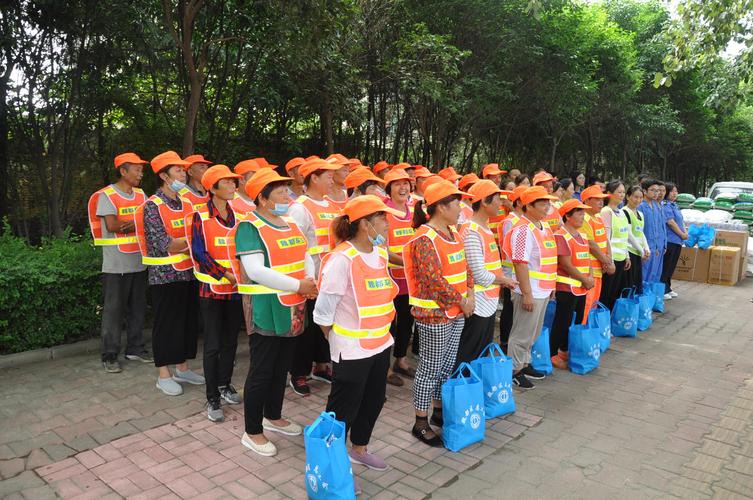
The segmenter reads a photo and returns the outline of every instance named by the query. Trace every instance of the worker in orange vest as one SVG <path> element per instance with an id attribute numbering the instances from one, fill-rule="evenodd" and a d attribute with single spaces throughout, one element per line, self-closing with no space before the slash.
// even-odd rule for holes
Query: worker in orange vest
<path id="1" fill-rule="evenodd" d="M 480 180 L 478 176 L 474 173 L 470 173 L 461 177 L 458 182 L 458 188 L 462 191 L 467 192 L 474 184 Z M 467 200 L 461 200 L 461 215 L 458 222 L 459 225 L 471 219 L 473 215 L 473 210 L 469 201 Z"/>
<path id="2" fill-rule="evenodd" d="M 501 181 L 502 177 L 507 171 L 500 169 L 498 163 L 491 163 L 484 166 L 482 170 L 482 174 L 481 178 L 491 180 L 496 185 L 501 188 Z M 507 203 L 503 202 L 500 206 L 497 214 L 489 218 L 489 227 L 494 234 L 496 239 L 498 237 L 498 228 L 501 223 L 506 217 L 509 212 Z M 502 244 L 498 239 L 498 244 Z"/>
<path id="3" fill-rule="evenodd" d="M 555 196 L 556 200 L 552 201 L 550 211 L 544 221 L 550 228 L 554 232 L 561 226 L 561 217 L 559 214 L 558 210 L 561 204 L 559 197 Z M 545 171 L 541 171 L 534 176 L 532 183 L 533 186 L 541 186 L 545 188 L 548 194 L 553 195 L 555 178 L 552 175 Z"/>
<path id="4" fill-rule="evenodd" d="M 238 188 L 235 193 L 235 195 L 230 204 L 235 213 L 243 216 L 253 211 L 255 207 L 253 200 L 249 199 L 246 194 L 244 188 L 246 183 L 262 168 L 256 160 L 248 159 L 240 162 L 235 165 L 233 169 L 234 173 L 240 175 L 238 182 Z"/>
<path id="5" fill-rule="evenodd" d="M 325 197 L 329 202 L 338 208 L 338 210 L 342 210 L 348 200 L 347 189 L 344 182 L 350 171 L 349 164 L 349 160 L 340 154 L 333 154 L 325 160 L 340 166 L 338 169 L 333 171 L 333 181 L 331 190 Z"/>
<path id="6" fill-rule="evenodd" d="M 203 209 L 209 198 L 209 194 L 202 186 L 201 181 L 203 174 L 212 163 L 211 161 L 205 159 L 203 155 L 199 154 L 195 154 L 186 157 L 184 161 L 188 162 L 188 166 L 186 170 L 188 178 L 185 187 L 179 192 L 180 196 L 186 199 L 191 203 L 194 210 Z"/>
<path id="7" fill-rule="evenodd" d="M 203 210 L 195 212 L 188 216 L 186 230 L 193 263 L 194 273 L 199 283 L 199 303 L 203 325 L 204 344 L 203 349 L 203 365 L 206 382 L 207 416 L 210 421 L 216 422 L 224 420 L 221 401 L 231 404 L 241 404 L 241 398 L 231 382 L 237 347 L 237 340 L 242 320 L 242 309 L 231 262 L 228 256 L 229 237 L 243 216 L 236 214 L 231 206 L 241 175 L 233 173 L 226 165 L 217 164 L 207 169 L 202 178 L 202 185 L 209 194 L 209 199 Z"/>
<path id="8" fill-rule="evenodd" d="M 503 243 L 510 235 L 511 230 L 518 222 L 523 215 L 523 209 L 522 202 L 520 198 L 522 194 L 528 187 L 524 186 L 519 186 L 514 188 L 512 192 L 508 197 L 510 204 L 510 211 L 506 217 L 501 221 L 497 227 L 497 240 L 500 250 L 503 269 L 503 274 L 508 278 L 514 278 L 514 267 L 510 258 L 505 252 L 506 245 Z M 502 311 L 500 315 L 500 345 L 503 351 L 507 354 L 509 336 L 513 322 L 513 308 L 511 290 L 505 287 L 502 291 Z M 490 222 L 489 227 L 492 227 Z"/>
<path id="9" fill-rule="evenodd" d="M 153 172 L 160 178 L 160 188 L 136 211 L 135 222 L 143 262 L 148 266 L 150 291 L 154 315 L 152 338 L 154 361 L 159 373 L 156 387 L 172 397 L 183 393 L 180 383 L 199 385 L 205 384 L 204 377 L 190 370 L 187 360 L 196 358 L 199 322 L 198 283 L 194 279 L 192 263 L 186 239 L 185 218 L 192 210 L 190 203 L 179 196 L 179 191 L 185 187 L 187 161 L 182 160 L 174 151 L 167 151 L 154 157 L 150 162 Z M 172 374 L 168 365 L 175 365 L 175 370 Z"/>
<path id="10" fill-rule="evenodd" d="M 390 332 L 390 326 L 395 315 L 393 300 L 397 294 L 397 286 L 388 274 L 388 254 L 384 246 L 389 225 L 385 214 L 402 215 L 397 210 L 387 207 L 381 199 L 372 195 L 363 195 L 350 201 L 344 206 L 343 215 L 334 220 L 333 227 L 341 244 L 323 258 L 319 282 L 319 291 L 314 312 L 314 320 L 329 339 L 330 353 L 333 364 L 333 378 L 326 411 L 335 413 L 337 419 L 345 423 L 352 445 L 349 453 L 350 461 L 381 472 L 389 468 L 383 458 L 369 452 L 368 447 L 373 430 L 385 400 L 387 374 L 390 363 L 390 348 L 394 342 Z"/>
<path id="11" fill-rule="evenodd" d="M 609 194 L 604 194 L 602 188 L 596 184 L 585 189 L 581 193 L 581 199 L 584 204 L 589 206 L 581 230 L 588 237 L 591 260 L 591 266 L 593 270 L 594 284 L 593 288 L 589 289 L 586 300 L 583 324 L 587 322 L 588 316 L 592 307 L 599 299 L 601 292 L 603 280 L 603 273 L 614 274 L 616 269 L 612 256 L 607 231 L 600 214 L 604 204 L 604 199 L 609 198 Z"/>
<path id="12" fill-rule="evenodd" d="M 118 360 L 121 341 L 121 326 L 125 315 L 127 322 L 127 342 L 125 352 L 126 359 L 152 363 L 153 359 L 144 346 L 143 331 L 146 302 L 147 273 L 139 251 L 133 217 L 136 210 L 146 199 L 144 192 L 138 188 L 143 175 L 143 165 L 148 164 L 134 153 L 124 153 L 115 157 L 114 164 L 118 178 L 116 182 L 96 191 L 90 198 L 88 204 L 88 217 L 94 244 L 103 248 L 102 270 L 104 303 L 102 313 L 101 342 L 101 359 L 106 373 L 117 373 L 123 370 Z"/>

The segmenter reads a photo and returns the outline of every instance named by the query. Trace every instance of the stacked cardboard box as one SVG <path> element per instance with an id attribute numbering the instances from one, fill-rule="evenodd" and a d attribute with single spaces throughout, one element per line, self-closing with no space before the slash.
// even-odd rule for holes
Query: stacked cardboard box
<path id="1" fill-rule="evenodd" d="M 741 280 L 745 278 L 747 267 L 746 258 L 747 260 L 748 233 L 743 231 L 735 231 L 717 230 L 716 232 L 714 246 L 735 247 L 740 249 L 738 273 L 739 273 L 738 280 Z"/>
<path id="2" fill-rule="evenodd" d="M 710 250 L 711 252 L 708 273 L 708 278 L 707 282 L 711 284 L 717 284 L 731 286 L 735 285 L 740 279 L 740 267 L 741 261 L 740 256 L 741 248 L 724 246 L 713 246 Z"/>
<path id="3" fill-rule="evenodd" d="M 683 247 L 676 267 L 673 275 L 673 279 L 703 283 L 706 283 L 708 276 L 710 258 L 711 250 L 703 250 L 696 247 L 691 248 Z"/>

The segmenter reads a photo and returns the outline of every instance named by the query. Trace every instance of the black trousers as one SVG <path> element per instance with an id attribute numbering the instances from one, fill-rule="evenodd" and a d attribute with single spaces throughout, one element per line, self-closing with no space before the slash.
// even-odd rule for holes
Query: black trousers
<path id="1" fill-rule="evenodd" d="M 386 379 L 389 366 L 391 349 L 388 348 L 380 353 L 365 359 L 349 360 L 341 360 L 333 363 L 333 380 L 327 404 L 326 411 L 334 412 L 338 420 L 343 421 L 350 432 L 350 438 L 352 443 L 357 446 L 364 446 L 369 443 L 372 432 L 383 406 L 386 390 Z"/>
<path id="2" fill-rule="evenodd" d="M 667 248 L 663 260 L 663 265 L 661 278 L 661 282 L 665 284 L 665 293 L 671 292 L 671 279 L 679 259 L 681 253 L 682 245 L 674 243 L 667 243 Z"/>
<path id="3" fill-rule="evenodd" d="M 313 312 L 315 304 L 315 300 L 307 300 L 306 305 L 306 326 L 302 334 L 299 336 L 296 344 L 290 371 L 292 377 L 304 377 L 310 375 L 312 362 L 321 363 L 325 363 L 330 361 L 329 343 L 324 336 L 319 326 L 314 323 L 313 318 Z"/>
<path id="4" fill-rule="evenodd" d="M 395 317 L 390 327 L 390 331 L 394 340 L 394 358 L 400 358 L 405 357 L 410 343 L 414 328 L 414 321 L 409 303 L 409 294 L 397 295 L 393 301 L 396 312 Z"/>
<path id="5" fill-rule="evenodd" d="M 238 336 L 243 319 L 242 304 L 240 300 L 220 300 L 209 298 L 200 298 L 200 307 L 204 328 L 204 343 L 203 362 L 204 374 L 206 381 L 206 394 L 208 400 L 220 398 L 219 387 L 228 386 L 231 382 L 238 342 Z"/>
<path id="6" fill-rule="evenodd" d="M 611 275 L 604 273 L 603 276 L 602 287 L 599 301 L 611 310 L 613 307 L 616 300 L 626 285 L 626 275 L 625 268 L 626 260 L 622 261 L 615 261 L 615 273 Z"/>
<path id="7" fill-rule="evenodd" d="M 505 354 L 507 351 L 507 346 L 510 332 L 512 328 L 513 320 L 513 306 L 511 298 L 511 290 L 503 287 L 502 292 L 503 308 L 500 315 L 500 344 Z"/>
<path id="8" fill-rule="evenodd" d="M 561 291 L 555 291 L 556 303 L 556 310 L 550 334 L 550 355 L 554 357 L 559 351 L 568 352 L 569 328 L 573 319 L 573 313 L 576 313 L 575 323 L 578 324 L 582 323 L 585 309 L 586 295 L 577 296 L 569 292 Z"/>
<path id="9" fill-rule="evenodd" d="M 628 254 L 631 261 L 631 268 L 626 273 L 626 287 L 635 287 L 637 294 L 643 294 L 643 288 L 642 265 L 642 257 L 631 253 Z"/>
<path id="10" fill-rule="evenodd" d="M 127 340 L 125 354 L 140 354 L 144 349 L 143 331 L 146 308 L 147 272 L 142 272 L 118 274 L 112 273 L 103 273 L 102 277 L 104 304 L 103 302 L 101 333 L 101 348 L 102 360 L 117 358 L 121 347 L 121 329 L 124 317 L 126 321 Z"/>
<path id="11" fill-rule="evenodd" d="M 477 358 L 488 344 L 494 341 L 494 336 L 496 313 L 488 317 L 482 317 L 474 314 L 466 318 L 459 343 L 456 359 L 455 367 L 464 362 L 469 362 Z"/>
<path id="12" fill-rule="evenodd" d="M 180 281 L 171 283 L 156 285 L 150 285 L 149 289 L 151 294 L 154 317 L 152 335 L 152 344 L 155 366 L 160 367 L 175 364 L 180 364 L 189 359 L 195 359 L 197 352 L 197 340 L 199 325 L 199 298 L 193 281 Z"/>
<path id="13" fill-rule="evenodd" d="M 262 421 L 264 417 L 270 420 L 280 420 L 288 372 L 293 357 L 298 337 L 282 337 L 261 335 L 254 333 L 249 336 L 250 365 L 248 374 L 244 385 L 244 405 L 245 431 L 250 435 L 263 433 Z"/>

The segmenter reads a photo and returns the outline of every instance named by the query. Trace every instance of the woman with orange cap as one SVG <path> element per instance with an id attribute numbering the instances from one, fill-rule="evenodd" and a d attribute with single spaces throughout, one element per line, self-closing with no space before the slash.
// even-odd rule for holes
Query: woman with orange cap
<path id="1" fill-rule="evenodd" d="M 513 189 L 512 193 L 507 197 L 510 204 L 510 212 L 499 225 L 497 229 L 497 239 L 500 250 L 504 276 L 513 280 L 515 274 L 513 264 L 509 257 L 505 252 L 504 240 L 508 237 L 512 229 L 518 222 L 523 215 L 522 202 L 519 198 L 528 187 L 520 186 Z M 502 290 L 502 310 L 500 316 L 500 345 L 504 352 L 507 353 L 509 335 L 512 327 L 513 319 L 513 306 L 511 296 L 511 290 L 506 287 Z"/>
<path id="2" fill-rule="evenodd" d="M 241 161 L 232 170 L 241 177 L 238 178 L 238 189 L 236 190 L 235 197 L 231 200 L 230 205 L 235 213 L 242 216 L 253 211 L 255 207 L 253 200 L 249 199 L 245 193 L 245 185 L 251 178 L 258 171 L 262 168 L 255 160 L 250 159 Z"/>
<path id="3" fill-rule="evenodd" d="M 334 412 L 338 420 L 343 421 L 350 432 L 352 447 L 349 453 L 351 462 L 376 470 L 386 470 L 388 466 L 383 459 L 369 452 L 368 447 L 372 432 L 385 400 L 386 378 L 390 360 L 390 348 L 394 342 L 389 330 L 395 314 L 393 300 L 397 293 L 397 287 L 388 274 L 388 255 L 384 245 L 388 228 L 386 214 L 401 215 L 398 211 L 387 207 L 382 200 L 372 195 L 364 195 L 349 201 L 344 207 L 343 214 L 334 220 L 333 229 L 341 243 L 323 259 L 320 274 L 319 291 L 314 312 L 314 319 L 329 340 L 331 358 L 333 362 L 333 378 L 326 411 Z"/>
<path id="4" fill-rule="evenodd" d="M 469 362 L 477 358 L 485 347 L 493 341 L 496 313 L 499 302 L 501 287 L 513 288 L 517 281 L 503 275 L 499 249 L 494 234 L 488 226 L 489 219 L 498 213 L 501 202 L 500 196 L 502 192 L 492 180 L 482 180 L 475 183 L 468 192 L 472 197 L 473 217 L 462 225 L 460 231 L 463 238 L 466 259 L 474 281 L 475 308 L 473 314 L 466 319 L 458 348 L 456 366 L 463 362 Z"/>
<path id="5" fill-rule="evenodd" d="M 595 285 L 591 272 L 588 239 L 580 230 L 584 223 L 585 212 L 589 207 L 574 198 L 563 203 L 559 210 L 564 224 L 554 233 L 557 244 L 557 259 L 556 310 L 550 334 L 550 354 L 553 366 L 562 369 L 567 369 L 569 357 L 568 352 L 569 328 L 573 320 L 573 312 L 576 316 L 575 320 L 578 324 L 584 319 L 586 292 Z"/>
<path id="6" fill-rule="evenodd" d="M 614 274 L 615 268 L 608 237 L 601 215 L 601 211 L 604 205 L 604 199 L 611 196 L 604 193 L 599 185 L 593 185 L 581 191 L 581 199 L 584 204 L 589 206 L 584 219 L 584 223 L 581 230 L 588 237 L 591 263 L 594 280 L 594 287 L 589 290 L 586 299 L 584 318 L 584 325 L 587 319 L 593 304 L 598 301 L 601 293 L 603 273 Z"/>
<path id="7" fill-rule="evenodd" d="M 466 193 L 470 187 L 480 180 L 478 176 L 474 173 L 470 173 L 461 177 L 458 182 L 458 188 Z M 458 224 L 461 224 L 472 218 L 473 214 L 473 210 L 470 204 L 465 200 L 461 200 L 461 214 L 459 218 Z"/>
<path id="8" fill-rule="evenodd" d="M 525 190 L 521 196 L 524 214 L 504 241 L 505 251 L 512 261 L 518 283 L 512 293 L 513 313 L 513 323 L 508 342 L 508 353 L 513 359 L 513 383 L 521 389 L 531 389 L 535 387 L 529 378 L 542 379 L 546 375 L 530 367 L 531 348 L 542 329 L 546 308 L 555 289 L 557 273 L 557 248 L 553 233 L 543 221 L 549 213 L 554 196 L 549 195 L 543 186 L 535 186 Z"/>
<path id="9" fill-rule="evenodd" d="M 384 191 L 381 186 L 386 182 L 383 179 L 374 175 L 370 169 L 366 167 L 357 167 L 346 176 L 344 184 L 348 191 L 349 199 L 366 194 L 376 195 L 380 198 L 384 196 Z"/>
<path id="10" fill-rule="evenodd" d="M 340 154 L 334 154 L 328 157 L 326 161 L 337 164 L 341 167 L 333 172 L 333 183 L 329 193 L 325 197 L 330 203 L 334 205 L 341 211 L 348 200 L 347 191 L 344 181 L 349 173 L 349 160 Z"/>
<path id="11" fill-rule="evenodd" d="M 290 201 L 293 202 L 305 193 L 304 182 L 303 176 L 300 175 L 299 171 L 300 167 L 306 160 L 301 157 L 294 157 L 285 164 L 285 170 L 287 175 L 292 179 L 290 187 L 288 189 Z"/>
<path id="12" fill-rule="evenodd" d="M 306 325 L 306 299 L 315 297 L 317 290 L 313 277 L 315 273 L 313 261 L 307 250 L 306 238 L 293 220 L 285 216 L 289 207 L 289 177 L 281 177 L 273 169 L 262 169 L 245 186 L 246 195 L 254 201 L 256 208 L 237 228 L 231 239 L 230 257 L 234 259 L 234 271 L 239 281 L 238 292 L 253 299 L 253 313 L 249 335 L 250 368 L 244 386 L 244 407 L 245 429 L 242 444 L 256 453 L 265 456 L 274 456 L 277 452 L 276 446 L 264 435 L 264 431 L 298 436 L 302 431 L 300 426 L 284 418 L 282 412 L 287 374 L 290 368 L 297 343 Z"/>
<path id="13" fill-rule="evenodd" d="M 413 397 L 416 419 L 411 433 L 418 439 L 431 446 L 442 446 L 442 439 L 432 430 L 428 420 L 428 409 L 433 406 L 432 423 L 441 427 L 443 423 L 441 395 L 441 388 L 452 372 L 465 319 L 473 313 L 475 303 L 473 294 L 468 292 L 473 289 L 474 283 L 466 262 L 463 242 L 455 228 L 460 212 L 460 199 L 466 195 L 449 182 L 441 180 L 426 188 L 424 201 L 416 204 L 412 224 L 417 234 L 404 246 L 403 255 L 410 302 L 419 335 L 420 349 L 420 358 L 414 382 Z"/>
<path id="14" fill-rule="evenodd" d="M 406 359 L 407 351 L 414 328 L 414 323 L 409 304 L 407 283 L 405 277 L 403 254 L 403 247 L 413 236 L 415 232 L 412 226 L 412 211 L 408 204 L 410 196 L 410 178 L 404 170 L 395 168 L 385 175 L 387 197 L 385 204 L 400 214 L 387 213 L 387 219 L 388 223 L 387 246 L 389 258 L 389 273 L 398 288 L 398 293 L 394 300 L 396 315 L 391 327 L 391 332 L 395 341 L 394 356 L 395 360 L 388 374 L 387 380 L 391 385 L 402 386 L 403 381 L 398 374 L 411 378 L 415 377 L 415 371 L 408 363 Z"/>
<path id="15" fill-rule="evenodd" d="M 204 173 L 213 162 L 207 160 L 200 154 L 189 155 L 183 160 L 187 162 L 187 181 L 184 187 L 179 192 L 180 196 L 188 200 L 192 204 L 193 210 L 203 209 L 209 199 L 209 194 L 203 187 L 201 180 Z"/>
<path id="16" fill-rule="evenodd" d="M 207 169 L 202 178 L 202 184 L 210 196 L 204 208 L 188 218 L 187 235 L 193 261 L 194 273 L 199 283 L 199 304 L 203 326 L 204 340 L 203 359 L 204 375 L 206 380 L 207 418 L 214 422 L 225 420 L 220 400 L 230 404 L 240 404 L 241 399 L 231 382 L 237 347 L 237 339 L 243 316 L 240 298 L 237 292 L 236 280 L 228 256 L 228 237 L 239 221 L 230 204 L 235 196 L 240 175 L 232 173 L 227 166 L 219 164 Z"/>

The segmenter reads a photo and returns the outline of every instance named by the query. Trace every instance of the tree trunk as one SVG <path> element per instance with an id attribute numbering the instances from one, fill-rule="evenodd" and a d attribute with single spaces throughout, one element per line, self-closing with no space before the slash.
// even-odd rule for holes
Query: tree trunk
<path id="1" fill-rule="evenodd" d="M 8 196 L 9 162 L 9 141 L 8 118 L 7 101 L 8 79 L 4 76 L 0 81 L 0 220 L 10 215 Z M 10 71 L 6 71 L 6 75 L 10 76 Z"/>
<path id="2" fill-rule="evenodd" d="M 334 154 L 333 125 L 333 114 L 329 98 L 325 97 L 323 101 L 321 115 L 320 119 L 322 124 L 323 136 L 325 144 L 328 154 Z"/>
<path id="3" fill-rule="evenodd" d="M 552 144 L 550 160 L 550 167 L 551 171 L 554 171 L 555 166 L 556 154 L 557 149 L 559 140 L 557 139 L 556 135 L 552 135 Z"/>

